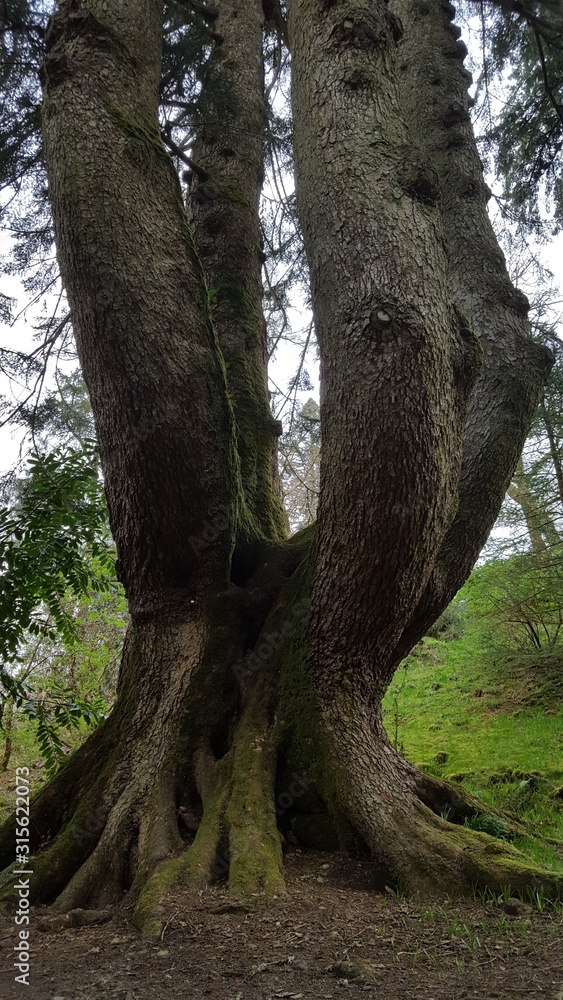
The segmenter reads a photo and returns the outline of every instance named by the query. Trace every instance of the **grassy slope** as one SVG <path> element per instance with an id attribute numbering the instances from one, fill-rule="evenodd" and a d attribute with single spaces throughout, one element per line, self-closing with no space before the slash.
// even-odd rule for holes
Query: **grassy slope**
<path id="1" fill-rule="evenodd" d="M 392 739 L 407 757 L 435 775 L 462 780 L 465 786 L 483 801 L 527 821 L 538 835 L 563 841 L 563 655 L 513 656 L 475 655 L 464 638 L 447 642 L 426 638 L 397 673 L 384 704 L 386 726 Z M 563 854 L 559 847 L 539 843 L 531 838 L 516 838 L 515 845 L 544 864 L 563 869 Z"/>

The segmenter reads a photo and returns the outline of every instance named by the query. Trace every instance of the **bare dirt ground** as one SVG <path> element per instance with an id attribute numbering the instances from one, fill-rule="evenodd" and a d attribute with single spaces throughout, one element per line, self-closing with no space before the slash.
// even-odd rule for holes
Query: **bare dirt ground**
<path id="1" fill-rule="evenodd" d="M 6 918 L 0 925 L 0 997 L 17 1000 L 195 1000 L 321 1000 L 370 997 L 386 1000 L 563 1000 L 563 913 L 522 906 L 509 915 L 500 905 L 476 902 L 424 903 L 403 900 L 390 891 L 375 891 L 372 864 L 292 849 L 286 858 L 289 898 L 267 905 L 236 906 L 221 886 L 205 890 L 190 900 L 180 896 L 172 902 L 162 941 L 145 943 L 131 927 L 127 905 L 115 910 L 110 923 L 53 932 L 38 929 L 44 913 L 36 909 L 31 918 L 31 974 L 29 987 L 14 982 L 13 960 L 14 927 Z"/>

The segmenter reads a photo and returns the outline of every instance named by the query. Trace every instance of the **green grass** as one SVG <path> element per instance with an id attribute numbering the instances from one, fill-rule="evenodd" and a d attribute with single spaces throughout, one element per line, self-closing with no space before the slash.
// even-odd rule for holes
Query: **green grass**
<path id="1" fill-rule="evenodd" d="M 431 773 L 460 782 L 485 803 L 528 822 L 536 835 L 563 841 L 563 710 L 560 696 L 563 667 L 563 651 L 534 659 L 528 655 L 474 655 L 464 638 L 447 642 L 428 638 L 423 641 L 397 673 L 384 701 L 384 719 L 391 739 L 406 757 Z M 563 869 L 562 849 L 530 837 L 516 838 L 513 844 L 540 864 Z"/>

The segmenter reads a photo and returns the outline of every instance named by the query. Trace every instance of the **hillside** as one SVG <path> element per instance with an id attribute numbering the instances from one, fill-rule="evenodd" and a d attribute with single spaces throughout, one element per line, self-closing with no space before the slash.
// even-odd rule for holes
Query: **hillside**
<path id="1" fill-rule="evenodd" d="M 426 638 L 398 671 L 384 701 L 386 727 L 394 743 L 410 759 L 428 771 L 445 778 L 461 782 L 485 803 L 528 823 L 530 831 L 553 840 L 563 840 L 563 653 L 483 655 L 464 636 L 447 641 Z M 524 837 L 514 839 L 514 845 L 550 867 L 563 868 L 562 849 Z"/>

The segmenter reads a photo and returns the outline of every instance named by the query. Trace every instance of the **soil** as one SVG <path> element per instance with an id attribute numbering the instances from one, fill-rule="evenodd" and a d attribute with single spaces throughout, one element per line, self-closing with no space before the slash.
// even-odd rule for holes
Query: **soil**
<path id="1" fill-rule="evenodd" d="M 180 895 L 169 902 L 169 921 L 159 942 L 146 942 L 131 928 L 128 902 L 114 909 L 109 922 L 72 929 L 40 931 L 48 911 L 34 910 L 31 916 L 31 974 L 29 987 L 15 983 L 13 963 L 14 925 L 6 918 L 0 926 L 0 997 L 36 1000 L 245 1000 L 321 1000 L 372 997 L 382 1000 L 513 1000 L 563 1000 L 563 911 L 504 903 L 410 901 L 397 896 L 389 887 L 376 889 L 374 865 L 329 854 L 292 850 L 286 856 L 287 898 L 266 905 L 259 899 L 250 905 L 237 905 L 221 885 L 203 890 L 190 899 Z"/>

